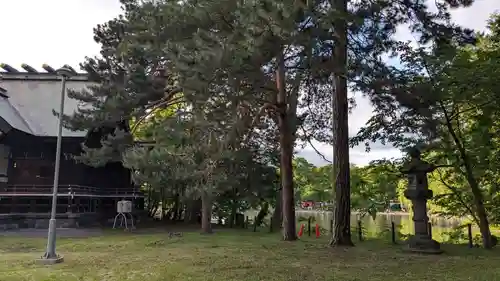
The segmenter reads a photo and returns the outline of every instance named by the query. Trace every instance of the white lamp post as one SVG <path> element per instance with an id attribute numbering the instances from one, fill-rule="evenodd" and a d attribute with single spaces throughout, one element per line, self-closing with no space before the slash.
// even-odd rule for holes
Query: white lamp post
<path id="1" fill-rule="evenodd" d="M 62 121 L 64 110 L 64 106 L 66 91 L 66 83 L 67 79 L 76 74 L 73 70 L 67 67 L 64 67 L 57 70 L 57 74 L 61 77 L 61 92 L 59 112 L 58 129 L 56 152 L 55 166 L 52 198 L 51 215 L 49 223 L 47 247 L 46 251 L 41 260 L 43 263 L 50 264 L 60 263 L 64 258 L 56 253 L 56 222 L 57 200 L 61 154 L 62 134 Z"/>

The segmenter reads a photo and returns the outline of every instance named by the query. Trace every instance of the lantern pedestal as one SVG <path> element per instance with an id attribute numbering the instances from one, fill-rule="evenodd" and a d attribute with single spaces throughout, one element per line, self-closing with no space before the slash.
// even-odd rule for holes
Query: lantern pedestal
<path id="1" fill-rule="evenodd" d="M 411 161 L 404 167 L 402 172 L 408 175 L 408 187 L 404 193 L 405 197 L 412 201 L 413 211 L 413 218 L 415 234 L 407 240 L 407 246 L 404 250 L 411 252 L 430 254 L 440 254 L 442 251 L 438 242 L 432 239 L 428 223 L 429 219 L 427 215 L 427 211 L 426 202 L 433 196 L 432 191 L 428 189 L 427 173 L 432 172 L 435 168 L 434 166 L 420 159 L 421 155 L 419 150 L 415 149 L 410 152 Z"/>
<path id="2" fill-rule="evenodd" d="M 440 247 L 440 243 L 432 239 L 427 235 L 423 236 L 418 235 L 414 235 L 408 239 L 406 247 L 402 250 L 409 252 L 421 253 L 426 254 L 439 254 L 443 253 L 443 252 Z"/>

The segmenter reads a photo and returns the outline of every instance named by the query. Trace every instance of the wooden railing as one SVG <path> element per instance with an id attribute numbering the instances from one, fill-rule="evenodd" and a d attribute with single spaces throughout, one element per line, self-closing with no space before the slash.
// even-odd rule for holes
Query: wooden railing
<path id="1" fill-rule="evenodd" d="M 133 195 L 142 196 L 142 192 L 137 188 L 133 187 L 129 188 L 99 188 L 90 186 L 74 185 L 58 185 L 58 195 L 61 196 L 67 195 L 70 196 L 94 195 L 109 196 L 118 195 L 116 196 L 125 195 Z M 8 185 L 6 186 L 0 187 L 0 194 L 52 194 L 53 190 L 53 185 Z"/>

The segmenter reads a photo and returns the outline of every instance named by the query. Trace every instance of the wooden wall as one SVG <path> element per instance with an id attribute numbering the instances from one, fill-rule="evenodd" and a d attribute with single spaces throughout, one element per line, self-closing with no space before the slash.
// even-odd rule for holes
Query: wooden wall
<path id="1" fill-rule="evenodd" d="M 54 171 L 56 147 L 56 138 L 45 138 L 37 137 L 17 131 L 13 134 L 10 134 L 1 142 L 10 147 L 9 167 L 8 176 L 9 180 L 8 185 L 52 185 L 54 176 Z M 62 145 L 62 156 L 60 169 L 59 182 L 60 185 L 76 185 L 96 187 L 106 189 L 129 189 L 133 187 L 130 180 L 130 171 L 124 168 L 121 163 L 111 163 L 103 167 L 95 168 L 76 162 L 70 155 L 77 155 L 81 153 L 81 144 L 84 138 L 64 138 Z"/>

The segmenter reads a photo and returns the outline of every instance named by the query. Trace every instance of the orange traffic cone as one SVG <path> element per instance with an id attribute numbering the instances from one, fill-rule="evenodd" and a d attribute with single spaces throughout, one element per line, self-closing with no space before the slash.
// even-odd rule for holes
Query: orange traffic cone
<path id="1" fill-rule="evenodd" d="M 304 225 L 305 224 L 301 224 L 301 225 L 300 229 L 298 233 L 298 237 L 301 237 L 303 235 Z"/>

